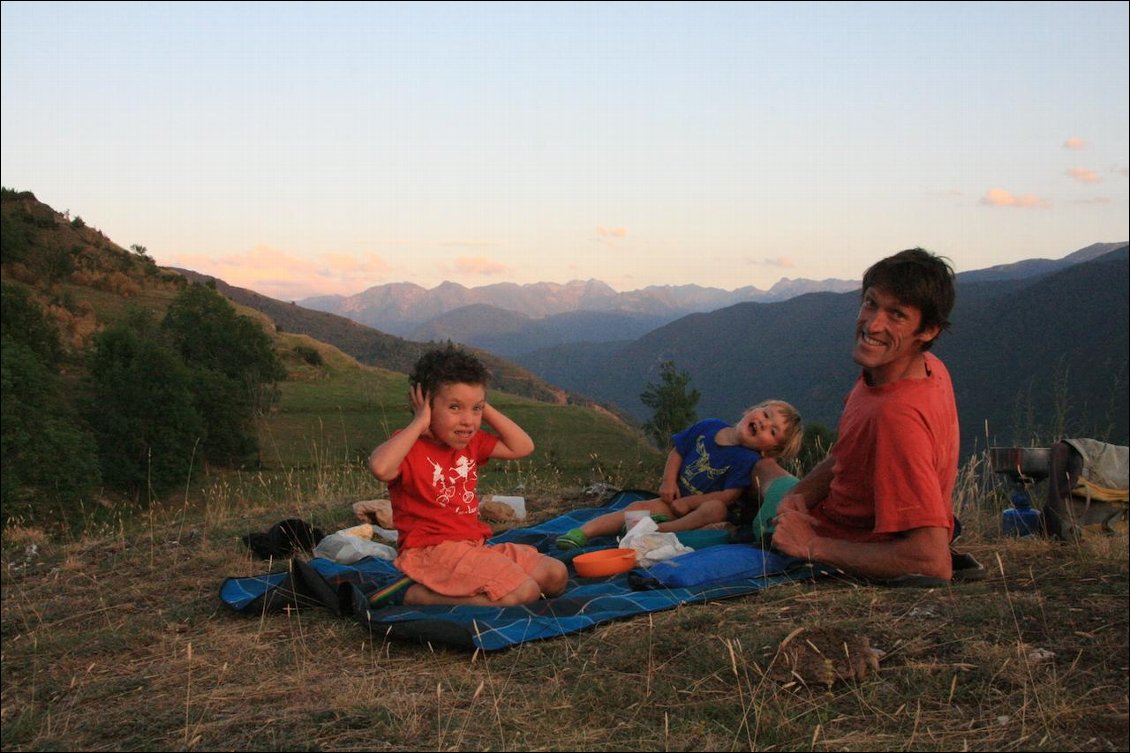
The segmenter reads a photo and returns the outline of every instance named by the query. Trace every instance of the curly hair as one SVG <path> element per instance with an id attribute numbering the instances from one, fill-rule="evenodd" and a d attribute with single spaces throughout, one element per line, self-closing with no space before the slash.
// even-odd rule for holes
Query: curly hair
<path id="1" fill-rule="evenodd" d="M 450 344 L 444 348 L 433 349 L 425 353 L 418 359 L 409 375 L 409 383 L 411 387 L 422 385 L 425 394 L 433 396 L 445 385 L 457 383 L 487 386 L 490 378 L 490 372 L 478 358 Z"/>

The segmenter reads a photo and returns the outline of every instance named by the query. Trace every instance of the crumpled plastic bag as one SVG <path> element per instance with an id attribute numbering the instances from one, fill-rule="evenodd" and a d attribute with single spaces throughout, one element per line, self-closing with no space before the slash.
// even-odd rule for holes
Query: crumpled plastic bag
<path id="1" fill-rule="evenodd" d="M 316 546 L 313 551 L 314 555 L 320 557 L 332 560 L 341 564 L 352 564 L 365 557 L 374 557 L 386 560 L 394 560 L 397 555 L 397 550 L 390 546 L 344 531 L 338 531 L 323 538 Z"/>
<path id="2" fill-rule="evenodd" d="M 645 517 L 635 524 L 620 540 L 619 547 L 634 549 L 637 554 L 637 565 L 646 568 L 664 560 L 694 551 L 693 549 L 682 544 L 674 533 L 658 532 L 658 526 L 651 517 Z"/>

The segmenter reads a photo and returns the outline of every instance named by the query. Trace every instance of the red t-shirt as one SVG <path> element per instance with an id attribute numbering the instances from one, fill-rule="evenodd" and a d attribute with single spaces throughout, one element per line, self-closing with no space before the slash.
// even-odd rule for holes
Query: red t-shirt
<path id="1" fill-rule="evenodd" d="M 834 478 L 827 497 L 813 509 L 814 516 L 824 524 L 817 532 L 828 537 L 860 542 L 889 540 L 892 534 L 925 527 L 953 528 L 952 495 L 956 479 L 959 448 L 958 420 L 951 379 L 943 363 L 930 353 L 925 353 L 928 376 L 924 379 L 906 379 L 870 388 L 861 375 L 846 401 L 833 454 L 835 459 Z"/>
<path id="2" fill-rule="evenodd" d="M 479 430 L 465 449 L 457 450 L 448 445 L 423 436 L 416 441 L 400 466 L 398 476 L 388 484 L 393 510 L 394 523 L 398 532 L 398 544 L 401 549 L 434 545 L 449 540 L 483 541 L 491 535 L 491 529 L 479 519 L 479 499 L 476 492 L 478 466 L 487 462 L 499 439 L 496 435 Z"/>

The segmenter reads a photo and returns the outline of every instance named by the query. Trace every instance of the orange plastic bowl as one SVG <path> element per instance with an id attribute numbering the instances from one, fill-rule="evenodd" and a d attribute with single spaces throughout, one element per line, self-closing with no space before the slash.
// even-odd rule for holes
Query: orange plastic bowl
<path id="1" fill-rule="evenodd" d="M 632 549 L 611 548 L 578 555 L 572 560 L 577 574 L 583 577 L 599 577 L 612 575 L 629 571 L 636 565 L 636 552 Z"/>

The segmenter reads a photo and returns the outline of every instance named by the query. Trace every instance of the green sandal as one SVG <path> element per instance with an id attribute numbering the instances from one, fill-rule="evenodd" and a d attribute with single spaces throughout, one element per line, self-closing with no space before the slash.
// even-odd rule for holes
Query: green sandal
<path id="1" fill-rule="evenodd" d="M 589 542 L 588 536 L 579 528 L 575 528 L 556 538 L 556 545 L 558 549 L 565 550 L 577 549 L 586 547 Z"/>

